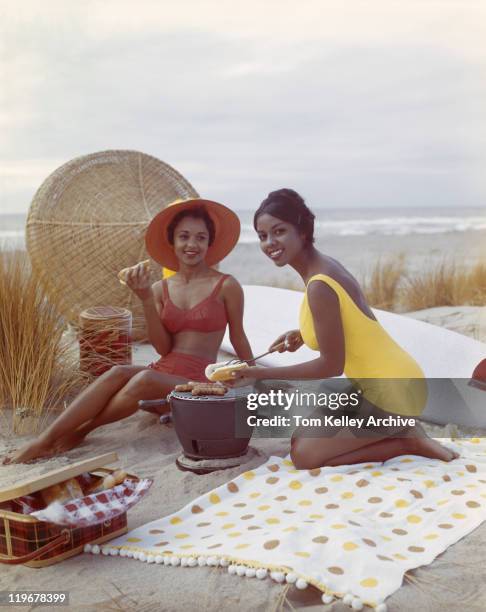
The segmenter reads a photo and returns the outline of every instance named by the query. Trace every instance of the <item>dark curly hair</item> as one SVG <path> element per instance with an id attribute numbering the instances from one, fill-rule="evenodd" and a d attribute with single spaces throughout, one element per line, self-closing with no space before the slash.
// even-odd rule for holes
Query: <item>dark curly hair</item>
<path id="1" fill-rule="evenodd" d="M 203 220 L 208 231 L 209 237 L 208 245 L 211 246 L 215 238 L 215 224 L 204 206 L 196 206 L 189 209 L 183 210 L 176 214 L 170 223 L 167 228 L 167 235 L 169 243 L 172 245 L 174 244 L 174 234 L 176 226 L 185 218 L 189 217 Z"/>
<path id="2" fill-rule="evenodd" d="M 307 206 L 304 200 L 296 191 L 287 188 L 284 188 L 271 192 L 267 197 L 260 205 L 254 216 L 254 228 L 257 229 L 257 218 L 263 214 L 269 214 L 281 220 L 292 224 L 301 233 L 305 234 L 305 246 L 313 244 L 314 240 L 314 222 L 315 216 Z"/>

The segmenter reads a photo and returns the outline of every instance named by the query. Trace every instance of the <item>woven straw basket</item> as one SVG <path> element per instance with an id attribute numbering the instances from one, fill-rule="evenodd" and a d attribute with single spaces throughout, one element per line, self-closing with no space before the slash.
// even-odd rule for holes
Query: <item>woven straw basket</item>
<path id="1" fill-rule="evenodd" d="M 100 152 L 77 158 L 60 167 L 46 179 L 34 196 L 27 219 L 26 242 L 34 273 L 39 276 L 48 295 L 58 295 L 60 287 L 63 295 L 62 313 L 72 324 L 77 325 L 80 312 L 92 306 L 115 306 L 130 309 L 133 314 L 134 338 L 144 338 L 145 326 L 141 305 L 138 299 L 127 287 L 120 284 L 116 276 L 120 270 L 148 258 L 144 242 L 145 231 L 152 217 L 173 200 L 199 196 L 191 184 L 174 169 L 156 158 L 136 151 L 113 150 Z M 153 279 L 160 278 L 161 270 L 155 262 L 151 261 Z"/>

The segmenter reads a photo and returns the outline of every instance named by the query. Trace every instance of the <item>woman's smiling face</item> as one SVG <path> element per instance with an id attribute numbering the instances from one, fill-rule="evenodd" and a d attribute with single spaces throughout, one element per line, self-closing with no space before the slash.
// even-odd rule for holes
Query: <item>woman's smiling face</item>
<path id="1" fill-rule="evenodd" d="M 304 236 L 300 234 L 297 228 L 292 224 L 266 213 L 259 215 L 256 224 L 256 228 L 260 243 L 260 247 L 264 254 L 268 256 L 277 266 L 281 267 L 291 262 L 302 249 L 305 241 Z"/>
<path id="2" fill-rule="evenodd" d="M 174 251 L 179 261 L 189 266 L 194 266 L 205 260 L 209 244 L 209 232 L 204 220 L 187 216 L 178 223 L 174 229 Z"/>

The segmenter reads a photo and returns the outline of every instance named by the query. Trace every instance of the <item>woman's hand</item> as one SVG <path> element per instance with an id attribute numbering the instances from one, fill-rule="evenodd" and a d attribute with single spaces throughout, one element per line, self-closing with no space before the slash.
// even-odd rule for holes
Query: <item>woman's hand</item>
<path id="1" fill-rule="evenodd" d="M 280 353 L 285 352 L 294 352 L 300 348 L 304 344 L 301 334 L 299 330 L 291 330 L 281 335 L 273 342 L 269 348 L 269 350 L 275 349 L 278 344 L 284 343 L 284 346 L 276 350 Z"/>
<path id="2" fill-rule="evenodd" d="M 142 262 L 128 269 L 124 279 L 127 286 L 138 296 L 140 300 L 144 301 L 148 299 L 153 295 L 150 279 L 150 268 Z"/>
<path id="3" fill-rule="evenodd" d="M 223 381 L 223 384 L 232 388 L 240 387 L 245 386 L 253 386 L 256 380 L 264 377 L 265 368 L 258 367 L 254 366 L 249 366 L 251 367 L 231 372 L 231 379 Z"/>

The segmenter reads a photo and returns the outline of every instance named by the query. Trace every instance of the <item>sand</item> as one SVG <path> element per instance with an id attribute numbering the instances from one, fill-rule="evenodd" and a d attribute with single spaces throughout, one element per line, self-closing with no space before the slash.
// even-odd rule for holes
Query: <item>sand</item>
<path id="1" fill-rule="evenodd" d="M 133 560 L 79 555 L 60 564 L 38 570 L 21 566 L 2 566 L 0 573 L 0 590 L 70 590 L 70 610 L 183 611 L 257 611 L 292 610 L 286 602 L 283 608 L 277 608 L 284 588 L 269 580 L 260 581 L 229 576 L 223 569 L 205 568 L 184 569 L 142 564 Z M 289 448 L 289 440 L 251 440 L 256 452 L 253 459 L 243 466 L 202 476 L 177 470 L 174 461 L 181 451 L 172 426 L 161 426 L 156 416 L 140 412 L 128 419 L 105 427 L 92 434 L 83 445 L 64 456 L 30 465 L 0 466 L 0 488 L 34 474 L 40 474 L 80 459 L 111 451 L 119 453 L 119 467 L 138 475 L 155 479 L 148 496 L 129 512 L 129 526 L 133 528 L 177 510 L 194 498 L 233 478 L 243 471 L 261 464 L 272 454 L 287 455 Z M 387 602 L 389 611 L 412 612 L 419 610 L 454 611 L 464 609 L 478 612 L 486 609 L 486 583 L 483 570 L 486 541 L 486 523 L 439 556 L 430 566 L 413 571 L 401 587 Z M 480 313 L 462 308 L 449 309 L 434 309 L 413 314 L 416 318 L 442 324 L 470 334 L 475 333 L 468 321 L 477 319 Z M 329 606 L 314 605 L 304 608 L 309 612 L 351 610 L 337 601 Z M 144 363 L 151 360 L 152 349 L 146 346 L 135 349 L 135 362 Z M 18 446 L 22 439 L 10 440 L 0 434 L 0 455 Z M 443 430 L 437 427 L 427 427 L 431 433 L 437 435 Z M 302 604 L 292 603 L 294 607 L 301 608 Z"/>
<path id="2" fill-rule="evenodd" d="M 486 306 L 481 307 L 469 306 L 463 306 L 459 307 L 438 307 L 407 313 L 407 316 L 411 316 L 419 320 L 446 328 L 453 331 L 467 335 L 479 341 L 486 342 Z"/>

